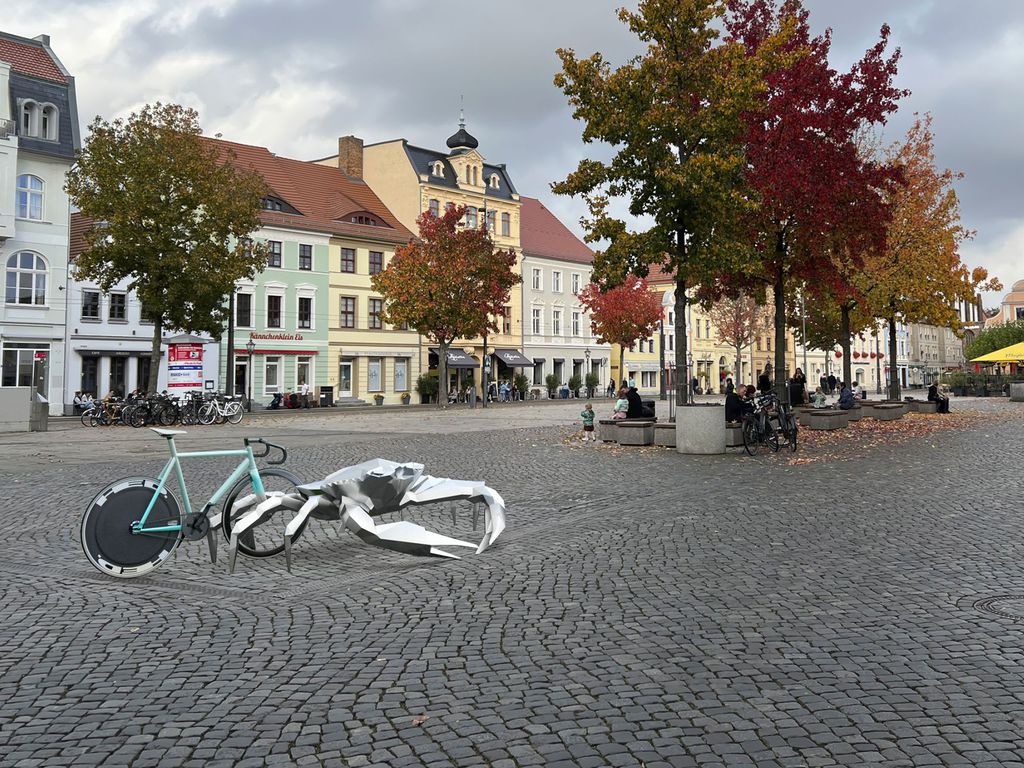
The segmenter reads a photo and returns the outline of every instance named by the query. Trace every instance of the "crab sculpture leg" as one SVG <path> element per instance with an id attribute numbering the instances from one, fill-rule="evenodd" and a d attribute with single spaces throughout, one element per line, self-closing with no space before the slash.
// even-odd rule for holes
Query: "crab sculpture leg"
<path id="1" fill-rule="evenodd" d="M 410 486 L 402 500 L 401 506 L 420 505 L 449 500 L 464 499 L 474 504 L 483 503 L 485 507 L 485 529 L 483 538 L 477 548 L 477 554 L 482 553 L 495 541 L 505 528 L 504 500 L 497 492 L 480 482 L 464 481 L 423 475 Z"/>
<path id="2" fill-rule="evenodd" d="M 232 527 L 229 545 L 229 572 L 233 573 L 235 566 L 239 538 L 256 526 L 272 518 L 279 510 L 286 509 L 297 511 L 302 507 L 303 501 L 302 497 L 296 494 L 287 494 L 277 491 L 265 493 L 266 498 L 260 502 L 258 495 L 250 494 L 236 501 L 231 508 L 233 514 L 254 504 L 257 505 L 240 517 Z"/>

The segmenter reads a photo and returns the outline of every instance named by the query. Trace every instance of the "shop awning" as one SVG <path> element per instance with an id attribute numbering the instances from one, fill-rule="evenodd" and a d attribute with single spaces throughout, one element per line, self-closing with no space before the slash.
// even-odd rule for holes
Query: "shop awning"
<path id="1" fill-rule="evenodd" d="M 533 367 L 534 363 L 521 352 L 515 349 L 495 349 L 492 353 L 510 367 Z"/>
<path id="2" fill-rule="evenodd" d="M 982 363 L 1017 363 L 1024 362 L 1024 341 L 973 359 L 971 362 Z"/>
<path id="3" fill-rule="evenodd" d="M 463 368 L 461 369 L 480 368 L 480 363 L 472 357 L 461 350 L 455 350 L 449 349 L 447 353 L 447 368 L 452 369 Z M 429 352 L 437 357 L 439 352 L 438 348 L 430 348 Z"/>

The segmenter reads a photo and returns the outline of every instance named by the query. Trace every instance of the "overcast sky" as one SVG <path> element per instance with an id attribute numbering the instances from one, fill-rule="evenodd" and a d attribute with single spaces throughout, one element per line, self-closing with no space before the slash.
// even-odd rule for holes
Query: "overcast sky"
<path id="1" fill-rule="evenodd" d="M 4 6 L 2 30 L 29 37 L 43 33 L 76 80 L 81 121 L 122 116 L 149 101 L 174 101 L 198 108 L 205 133 L 245 143 L 262 145 L 283 156 L 308 160 L 334 153 L 338 136 L 353 133 L 370 143 L 402 136 L 417 145 L 441 149 L 457 124 L 460 96 L 464 94 L 467 125 L 488 162 L 506 163 L 520 193 L 540 198 L 578 233 L 582 203 L 552 195 L 548 184 L 564 177 L 587 151 L 561 93 L 551 83 L 558 66 L 555 49 L 568 46 L 585 55 L 597 50 L 617 64 L 639 49 L 614 13 L 622 3 L 609 0 L 522 0 L 507 4 L 420 0 L 23 0 Z M 987 267 L 1007 285 L 1024 277 L 1024 97 L 1024 3 L 1019 0 L 806 0 L 814 29 L 834 28 L 833 64 L 844 69 L 875 41 L 882 22 L 888 22 L 903 53 L 898 84 L 913 91 L 885 131 L 888 142 L 900 139 L 916 111 L 933 113 L 939 163 L 967 174 L 958 187 L 966 225 L 979 234 L 962 249 L 966 262 Z M 996 294 L 985 297 L 987 306 L 999 302 Z"/>

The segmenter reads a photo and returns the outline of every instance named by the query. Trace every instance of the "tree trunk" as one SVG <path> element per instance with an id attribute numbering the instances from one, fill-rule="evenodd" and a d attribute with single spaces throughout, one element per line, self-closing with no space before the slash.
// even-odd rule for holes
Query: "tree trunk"
<path id="1" fill-rule="evenodd" d="M 890 374 L 888 392 L 888 399 L 898 401 L 901 399 L 901 389 L 898 366 L 897 365 L 897 321 L 893 315 L 888 318 L 889 337 L 888 342 L 888 350 Z"/>
<path id="2" fill-rule="evenodd" d="M 840 328 L 841 344 L 843 352 L 842 364 L 843 372 L 843 382 L 852 387 L 851 337 L 850 324 L 850 307 L 844 304 L 840 306 L 841 316 L 841 324 Z"/>
<path id="3" fill-rule="evenodd" d="M 619 344 L 620 349 L 619 358 L 619 375 L 620 380 L 619 387 L 625 387 L 628 377 L 624 368 L 624 344 Z"/>
<path id="4" fill-rule="evenodd" d="M 225 379 L 223 389 L 226 395 L 230 396 L 234 394 L 234 355 L 235 333 L 235 288 L 233 285 L 229 297 L 229 311 L 227 335 L 227 351 L 226 356 Z"/>
<path id="5" fill-rule="evenodd" d="M 445 408 L 448 403 L 448 382 L 447 353 L 451 342 L 438 341 L 438 360 L 439 382 L 438 407 Z"/>
<path id="6" fill-rule="evenodd" d="M 742 346 L 740 345 L 735 346 L 736 352 L 736 364 L 733 379 L 734 387 L 738 390 L 742 381 L 741 377 L 742 363 Z"/>
<path id="7" fill-rule="evenodd" d="M 156 393 L 157 388 L 161 357 L 161 349 L 163 322 L 163 317 L 162 315 L 154 319 L 154 323 L 153 334 L 150 357 L 150 366 L 146 388 L 148 394 L 152 395 Z"/>
<path id="8" fill-rule="evenodd" d="M 788 388 L 786 384 L 787 371 L 786 366 L 786 324 L 785 289 L 785 278 L 781 265 L 784 254 L 784 245 L 780 234 L 777 250 L 779 257 L 780 268 L 773 285 L 775 339 L 774 374 L 775 389 L 781 402 L 788 402 Z"/>
<path id="9" fill-rule="evenodd" d="M 685 277 L 681 277 L 677 275 L 675 283 L 675 305 L 676 367 L 676 378 L 675 383 L 677 405 L 686 405 L 689 401 L 689 384 L 691 375 L 687 363 L 688 341 L 686 326 L 686 312 L 688 300 L 686 294 L 687 285 Z M 685 371 L 685 375 L 679 374 Z"/>

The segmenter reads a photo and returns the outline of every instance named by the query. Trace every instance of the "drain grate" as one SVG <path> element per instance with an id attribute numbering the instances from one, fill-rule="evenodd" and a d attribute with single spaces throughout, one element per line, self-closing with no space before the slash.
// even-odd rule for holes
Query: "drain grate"
<path id="1" fill-rule="evenodd" d="M 981 599 L 972 603 L 972 607 L 982 612 L 1001 617 L 1024 622 L 1024 595 L 1000 595 Z"/>

